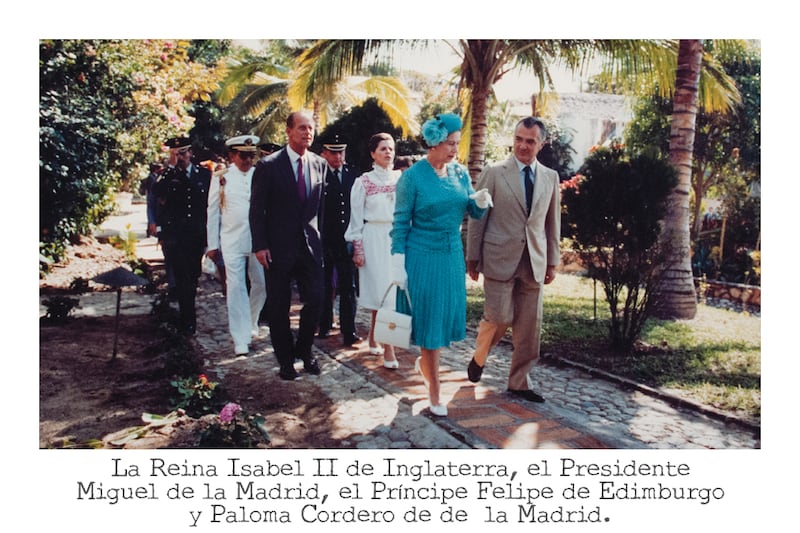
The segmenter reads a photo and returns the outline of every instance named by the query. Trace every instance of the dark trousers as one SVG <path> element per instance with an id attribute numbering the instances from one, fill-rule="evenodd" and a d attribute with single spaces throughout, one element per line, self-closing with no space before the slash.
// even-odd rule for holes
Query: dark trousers
<path id="1" fill-rule="evenodd" d="M 335 277 L 335 288 L 339 298 L 339 315 L 340 329 L 344 339 L 355 337 L 356 296 L 355 273 L 355 266 L 350 257 L 337 259 L 331 255 L 326 255 L 324 270 L 325 291 L 319 329 L 321 333 L 327 333 L 331 328 L 333 323 L 334 279 Z"/>
<path id="2" fill-rule="evenodd" d="M 199 278 L 201 273 L 201 263 L 204 252 L 204 245 L 197 243 L 176 243 L 170 244 L 164 243 L 164 256 L 171 266 L 174 277 L 174 288 L 179 307 L 180 322 L 179 326 L 182 331 L 194 333 L 196 327 L 196 318 L 195 301 Z"/>
<path id="3" fill-rule="evenodd" d="M 323 269 L 309 252 L 305 251 L 290 265 L 277 267 L 274 262 L 266 272 L 266 281 L 268 298 L 266 303 L 272 344 L 279 363 L 282 367 L 293 365 L 295 359 L 309 360 L 321 310 L 324 290 L 323 285 Z M 293 336 L 289 317 L 292 298 L 292 281 L 296 282 L 300 299 L 303 305 L 300 315 L 299 328 L 296 341 Z"/>

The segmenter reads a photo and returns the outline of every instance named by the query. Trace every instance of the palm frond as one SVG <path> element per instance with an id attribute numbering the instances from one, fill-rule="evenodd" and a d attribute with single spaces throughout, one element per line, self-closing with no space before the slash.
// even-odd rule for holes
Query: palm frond
<path id="1" fill-rule="evenodd" d="M 251 62 L 243 63 L 236 62 L 228 67 L 226 76 L 221 83 L 221 87 L 216 96 L 218 103 L 223 106 L 228 105 L 235 97 L 246 85 L 254 80 L 259 80 L 263 83 L 273 79 L 286 79 L 289 74 L 288 70 L 284 67 L 266 59 L 257 59 Z"/>
<path id="2" fill-rule="evenodd" d="M 272 83 L 264 84 L 251 84 L 245 87 L 242 93 L 240 109 L 243 114 L 255 117 L 263 113 L 270 104 L 278 103 L 285 96 L 289 82 L 285 80 L 273 80 Z"/>
<path id="3" fill-rule="evenodd" d="M 405 136 L 410 136 L 417 132 L 419 127 L 410 110 L 409 95 L 408 89 L 398 78 L 385 76 L 376 76 L 364 79 L 362 83 L 364 90 L 362 102 L 370 97 L 376 97 L 378 105 L 385 111 L 392 124 L 400 128 Z"/>
<path id="4" fill-rule="evenodd" d="M 295 80 L 291 92 L 292 97 L 297 102 L 311 102 L 321 93 L 325 93 L 325 87 L 330 87 L 345 76 L 358 74 L 362 67 L 364 61 L 370 53 L 374 53 L 393 42 L 390 40 L 318 40 L 298 57 Z"/>
<path id="5" fill-rule="evenodd" d="M 675 89 L 675 73 L 677 69 L 677 40 L 606 40 L 595 41 L 605 57 L 604 69 L 599 78 L 606 89 L 613 86 L 616 91 L 640 96 L 652 94 L 655 88 L 659 97 L 671 98 Z M 741 100 L 733 79 L 726 73 L 712 54 L 704 53 L 700 82 L 699 105 L 708 111 L 728 112 Z"/>

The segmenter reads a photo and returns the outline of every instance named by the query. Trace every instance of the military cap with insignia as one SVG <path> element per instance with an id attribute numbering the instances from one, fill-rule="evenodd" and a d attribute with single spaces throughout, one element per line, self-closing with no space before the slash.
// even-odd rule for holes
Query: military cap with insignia
<path id="1" fill-rule="evenodd" d="M 233 137 L 226 141 L 226 146 L 229 150 L 245 152 L 256 152 L 258 148 L 259 137 L 254 135 L 243 135 L 239 136 Z"/>
<path id="2" fill-rule="evenodd" d="M 332 152 L 342 152 L 347 148 L 347 144 L 341 140 L 339 134 L 335 134 L 328 143 L 323 143 L 323 148 Z"/>
<path id="3" fill-rule="evenodd" d="M 269 154 L 277 151 L 281 149 L 281 146 L 277 144 L 269 142 L 264 142 L 257 147 L 263 152 Z"/>
<path id="4" fill-rule="evenodd" d="M 174 137 L 176 138 L 171 138 L 166 141 L 165 145 L 169 148 L 174 149 L 186 147 L 191 147 L 191 140 L 187 137 Z"/>

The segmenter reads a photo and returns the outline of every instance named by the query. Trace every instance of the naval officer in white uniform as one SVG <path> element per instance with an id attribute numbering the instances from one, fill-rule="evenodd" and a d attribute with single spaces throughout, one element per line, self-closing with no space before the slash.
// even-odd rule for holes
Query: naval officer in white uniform
<path id="1" fill-rule="evenodd" d="M 259 137 L 251 135 L 242 135 L 226 140 L 231 166 L 224 174 L 212 180 L 209 191 L 207 214 L 208 257 L 216 262 L 221 254 L 225 265 L 227 285 L 226 294 L 229 328 L 234 344 L 235 355 L 245 355 L 249 353 L 249 344 L 258 333 L 258 323 L 259 315 L 266 300 L 266 289 L 264 269 L 252 252 L 252 242 L 249 218 L 251 184 L 258 147 Z M 249 294 L 247 284 L 248 278 L 250 283 Z"/>

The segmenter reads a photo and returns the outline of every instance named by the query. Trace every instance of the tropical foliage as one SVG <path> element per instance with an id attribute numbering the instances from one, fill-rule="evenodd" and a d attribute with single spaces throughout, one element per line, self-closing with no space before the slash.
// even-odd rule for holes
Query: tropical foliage
<path id="1" fill-rule="evenodd" d="M 90 41 L 43 41 L 40 45 L 40 177 L 39 185 L 40 253 L 46 257 L 59 258 L 67 242 L 76 235 L 89 233 L 92 226 L 112 211 L 112 190 L 117 184 L 115 177 L 108 172 L 116 137 L 122 129 L 115 117 L 115 108 L 121 107 L 117 94 L 130 101 L 130 84 L 118 84 L 111 70 L 98 59 L 98 43 Z"/>
<path id="2" fill-rule="evenodd" d="M 397 78 L 391 75 L 391 69 L 385 65 L 377 64 L 365 69 L 354 69 L 350 75 L 339 77 L 328 83 L 319 82 L 333 65 L 317 60 L 320 51 L 313 41 L 279 40 L 265 42 L 263 51 L 242 51 L 229 59 L 229 70 L 218 96 L 218 103 L 229 107 L 226 116 L 226 128 L 236 132 L 251 132 L 265 140 L 278 141 L 284 126 L 284 122 L 290 111 L 300 109 L 311 109 L 319 129 L 324 129 L 330 121 L 370 99 L 374 100 L 404 137 L 416 133 L 417 125 L 411 113 L 408 88 Z"/>
<path id="3" fill-rule="evenodd" d="M 710 110 L 700 106 L 697 113 L 691 181 L 691 219 L 690 224 L 693 254 L 693 270 L 695 276 L 720 277 L 724 269 L 727 281 L 744 280 L 743 271 L 734 276 L 728 267 L 740 263 L 734 258 L 742 247 L 752 250 L 758 248 L 760 233 L 760 197 L 750 193 L 760 182 L 760 50 L 753 44 L 742 47 L 723 46 L 720 42 L 712 41 L 705 44 L 717 61 L 734 80 L 742 100 L 728 113 Z M 626 144 L 634 148 L 654 146 L 665 152 L 669 149 L 669 119 L 672 109 L 672 99 L 655 95 L 640 98 L 635 108 L 634 118 L 627 128 Z M 714 200 L 722 205 L 722 211 L 704 216 L 709 200 Z M 722 236 L 722 216 L 726 219 L 726 230 Z"/>
<path id="4" fill-rule="evenodd" d="M 240 134 L 249 133 L 259 136 L 262 142 L 280 143 L 285 127 L 285 119 L 292 110 L 288 100 L 288 90 L 291 83 L 292 67 L 298 55 L 302 52 L 303 42 L 279 40 L 266 42 L 263 50 L 255 51 L 244 49 L 235 50 L 227 59 L 227 71 L 214 101 L 225 109 L 223 123 L 225 130 L 231 134 Z"/>
<path id="5" fill-rule="evenodd" d="M 403 138 L 401 129 L 394 124 L 375 98 L 370 98 L 362 104 L 352 108 L 326 127 L 315 140 L 312 149 L 316 152 L 321 151 L 323 143 L 331 142 L 337 134 L 340 141 L 347 143 L 346 157 L 349 164 L 361 173 L 372 169 L 373 160 L 367 146 L 369 138 L 376 133 L 382 132 L 389 133 L 395 140 L 395 150 L 397 155 L 410 155 L 422 153 L 422 146 L 412 138 Z"/>
<path id="6" fill-rule="evenodd" d="M 40 45 L 40 252 L 45 257 L 58 259 L 70 240 L 81 234 L 87 234 L 113 210 L 115 191 L 135 191 L 139 183 L 146 175 L 149 164 L 163 156 L 162 142 L 169 137 L 187 134 L 195 123 L 191 114 L 193 102 L 209 102 L 216 87 L 216 67 L 190 60 L 193 42 L 174 40 L 42 40 Z M 214 53 L 214 47 L 200 46 L 198 55 L 207 61 Z"/>

